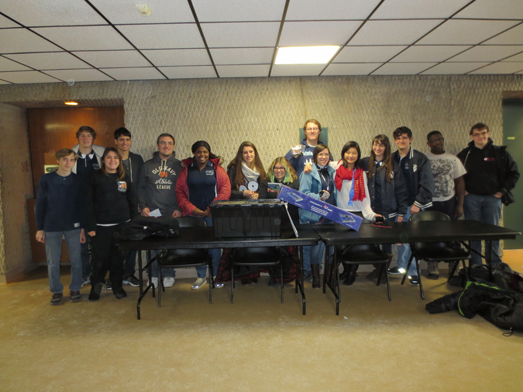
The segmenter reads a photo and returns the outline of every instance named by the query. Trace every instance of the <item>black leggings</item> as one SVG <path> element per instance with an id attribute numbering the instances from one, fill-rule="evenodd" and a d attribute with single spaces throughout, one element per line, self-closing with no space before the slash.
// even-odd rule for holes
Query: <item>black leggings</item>
<path id="1" fill-rule="evenodd" d="M 110 278 L 113 289 L 117 289 L 122 288 L 123 272 L 123 264 L 127 254 L 120 251 L 116 243 L 116 239 L 113 234 L 119 232 L 120 224 L 113 226 L 97 226 L 96 235 L 91 237 L 92 251 L 92 274 L 91 279 L 92 285 L 105 282 L 105 276 L 108 270 L 110 273 Z"/>

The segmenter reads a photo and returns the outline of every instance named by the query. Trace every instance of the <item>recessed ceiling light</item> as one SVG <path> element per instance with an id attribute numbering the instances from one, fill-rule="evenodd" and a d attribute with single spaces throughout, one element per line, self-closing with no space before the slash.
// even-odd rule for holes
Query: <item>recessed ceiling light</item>
<path id="1" fill-rule="evenodd" d="M 335 53 L 339 50 L 340 46 L 313 46 L 291 47 L 282 47 L 278 48 L 278 52 L 276 57 L 275 64 L 324 64 L 328 63 Z"/>
<path id="2" fill-rule="evenodd" d="M 77 102 L 73 101 L 64 101 L 64 104 L 70 106 L 77 106 L 78 104 Z"/>

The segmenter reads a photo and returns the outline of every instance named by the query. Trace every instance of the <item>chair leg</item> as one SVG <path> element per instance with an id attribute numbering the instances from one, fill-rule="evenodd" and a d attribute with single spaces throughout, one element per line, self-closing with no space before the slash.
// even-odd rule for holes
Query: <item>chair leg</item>
<path id="1" fill-rule="evenodd" d="M 212 292 L 214 288 L 214 283 L 213 270 L 212 261 L 210 261 L 208 265 L 208 268 L 210 276 L 211 281 L 209 285 L 209 303 L 212 304 Z"/>
<path id="2" fill-rule="evenodd" d="M 420 293 L 421 299 L 424 299 L 424 293 L 422 283 L 421 275 L 419 265 L 419 259 L 416 259 L 415 264 L 416 262 L 416 268 L 418 276 L 420 289 Z"/>
<path id="3" fill-rule="evenodd" d="M 409 269 L 413 259 L 414 255 L 412 253 L 411 256 L 409 260 L 408 264 L 406 268 L 406 271 L 402 279 L 401 284 L 402 285 L 403 285 L 408 274 Z"/>
<path id="4" fill-rule="evenodd" d="M 234 265 L 232 265 L 231 268 L 231 292 L 230 303 L 233 304 L 233 300 L 235 284 L 234 273 Z"/>
<path id="5" fill-rule="evenodd" d="M 466 282 L 468 282 L 469 278 L 469 276 L 468 269 L 466 265 L 466 261 L 463 259 L 462 261 L 463 267 L 465 271 Z M 470 260 L 469 262 L 469 267 L 470 265 Z M 460 262 L 456 263 L 459 264 L 459 263 Z"/>
<path id="6" fill-rule="evenodd" d="M 459 264 L 459 260 L 458 262 L 453 262 L 452 265 L 452 269 L 450 271 L 449 276 L 447 281 L 450 282 L 451 278 L 452 279 Z"/>
<path id="7" fill-rule="evenodd" d="M 158 291 L 158 307 L 161 307 L 161 299 L 162 289 L 163 291 L 165 290 L 163 286 L 163 278 L 161 269 L 159 266 L 158 271 L 159 271 L 158 286 L 159 284 Z M 153 286 L 154 288 L 154 283 Z"/>
<path id="8" fill-rule="evenodd" d="M 283 260 L 280 259 L 280 275 L 281 283 L 281 302 L 283 305 L 284 301 L 284 273 L 283 275 L 284 265 Z"/>

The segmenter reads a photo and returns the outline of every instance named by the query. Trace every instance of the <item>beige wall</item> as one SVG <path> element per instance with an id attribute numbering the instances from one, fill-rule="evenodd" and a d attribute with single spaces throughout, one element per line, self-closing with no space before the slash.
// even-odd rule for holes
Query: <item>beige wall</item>
<path id="1" fill-rule="evenodd" d="M 26 199 L 33 197 L 33 191 L 25 111 L 24 109 L 8 105 L 0 104 L 0 141 L 1 145 L 0 152 L 0 283 L 13 280 L 21 276 L 31 268 L 31 251 L 29 237 L 29 230 L 27 222 Z"/>
<path id="2" fill-rule="evenodd" d="M 495 143 L 502 144 L 502 92 L 507 91 L 523 91 L 523 75 L 488 76 L 400 76 L 215 79 L 161 81 L 78 83 L 70 87 L 66 83 L 54 84 L 0 86 L 0 102 L 17 104 L 29 107 L 44 101 L 58 101 L 66 99 L 111 100 L 119 99 L 124 101 L 126 126 L 133 132 L 133 150 L 148 158 L 156 148 L 155 141 L 158 133 L 169 132 L 175 134 L 177 156 L 181 159 L 190 155 L 190 147 L 195 140 L 206 139 L 210 144 L 214 152 L 224 157 L 226 163 L 230 162 L 242 140 L 249 140 L 256 144 L 263 161 L 267 166 L 275 157 L 284 155 L 297 140 L 298 129 L 307 118 L 317 118 L 329 131 L 329 143 L 334 156 L 338 158 L 343 144 L 350 139 L 358 141 L 367 156 L 373 136 L 379 133 L 390 135 L 397 126 L 406 125 L 414 131 L 414 148 L 426 152 L 425 135 L 435 129 L 442 131 L 446 139 L 447 151 L 457 153 L 469 142 L 468 129 L 479 120 L 490 125 Z M 7 150 L 4 138 L 15 133 L 17 142 L 28 143 L 20 111 L 7 110 L 16 121 L 16 131 L 9 127 L 1 128 L 2 154 Z M 4 187 L 1 202 L 5 214 L 7 204 L 32 194 L 23 184 L 6 196 Z M 14 229 L 10 223 L 4 227 L 4 232 Z M 9 261 L 11 269 L 20 262 Z M 24 216 L 19 210 L 17 216 Z"/>

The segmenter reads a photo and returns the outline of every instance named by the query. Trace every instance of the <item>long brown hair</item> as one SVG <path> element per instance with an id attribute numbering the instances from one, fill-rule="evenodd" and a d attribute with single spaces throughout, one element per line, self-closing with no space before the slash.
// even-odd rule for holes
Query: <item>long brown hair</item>
<path id="1" fill-rule="evenodd" d="M 102 156 L 102 160 L 101 169 L 104 173 L 104 174 L 108 175 L 108 173 L 105 168 L 105 159 L 109 152 L 113 152 L 116 153 L 119 159 L 119 165 L 117 169 L 118 179 L 118 180 L 122 180 L 125 176 L 125 171 L 123 167 L 122 158 L 120 154 L 116 148 L 112 147 L 107 147 L 104 152 Z"/>
<path id="2" fill-rule="evenodd" d="M 242 170 L 243 152 L 244 147 L 250 147 L 254 149 L 255 156 L 253 164 L 255 169 L 259 172 L 259 179 L 262 179 L 266 177 L 266 173 L 262 162 L 260 158 L 257 150 L 254 144 L 248 141 L 244 141 L 239 147 L 235 158 L 228 164 L 227 171 L 232 167 L 236 167 L 236 174 L 234 180 L 238 188 L 245 183 L 245 177 Z"/>
<path id="3" fill-rule="evenodd" d="M 385 166 L 386 170 L 386 178 L 388 182 L 392 182 L 394 180 L 391 176 L 392 169 L 391 148 L 390 142 L 387 136 L 383 134 L 381 134 L 374 137 L 372 145 L 377 142 L 385 146 L 385 150 L 383 155 L 383 159 L 384 165 L 378 168 L 377 170 L 382 170 Z M 371 148 L 368 171 L 368 177 L 371 178 L 375 175 L 374 170 L 376 160 L 376 156 L 373 149 Z"/>

